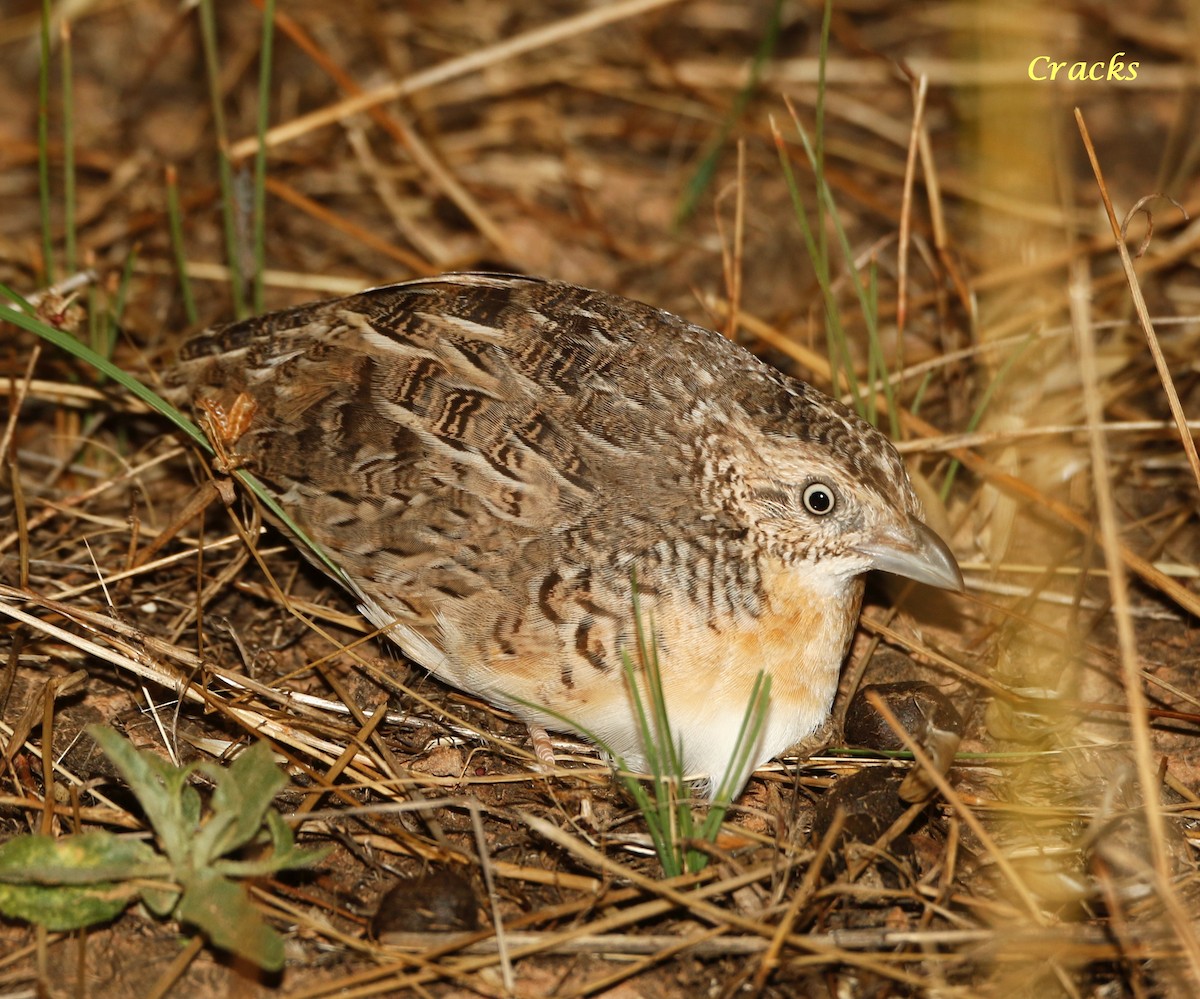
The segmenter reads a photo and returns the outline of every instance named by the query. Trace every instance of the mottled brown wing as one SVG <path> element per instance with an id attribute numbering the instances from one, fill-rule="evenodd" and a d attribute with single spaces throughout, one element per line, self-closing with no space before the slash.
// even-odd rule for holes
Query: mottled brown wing
<path id="1" fill-rule="evenodd" d="M 276 493 L 303 530 L 329 552 L 358 586 L 376 623 L 399 621 L 422 637 L 409 652 L 430 668 L 445 673 L 447 644 L 519 655 L 521 643 L 547 648 L 546 621 L 558 626 L 554 642 L 595 664 L 629 612 L 628 572 L 637 558 L 648 597 L 654 596 L 654 564 L 678 562 L 683 545 L 712 547 L 723 531 L 734 531 L 715 497 L 705 497 L 698 420 L 712 430 L 711 414 L 698 412 L 696 373 L 741 363 L 733 346 L 666 313 L 602 293 L 522 278 L 463 276 L 394 286 L 210 330 L 187 343 L 176 376 L 195 398 L 251 395 L 258 405 L 252 423 L 233 448 Z M 482 595 L 488 607 L 471 606 Z"/>

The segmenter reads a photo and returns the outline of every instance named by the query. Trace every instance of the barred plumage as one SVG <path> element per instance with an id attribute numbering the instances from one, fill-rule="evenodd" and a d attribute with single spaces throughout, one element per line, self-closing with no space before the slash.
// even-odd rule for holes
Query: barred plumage
<path id="1" fill-rule="evenodd" d="M 887 438 L 839 403 L 776 371 L 721 336 L 646 305 L 574 286 L 514 276 L 467 274 L 404 283 L 214 328 L 188 342 L 172 380 L 193 397 L 227 404 L 245 392 L 258 406 L 235 450 L 351 579 L 366 615 L 436 676 L 552 728 L 564 716 L 637 766 L 644 759 L 621 674 L 621 651 L 634 643 L 631 578 L 635 571 L 644 613 L 655 622 L 669 707 L 690 769 L 721 779 L 757 671 L 773 677 L 772 704 L 752 765 L 763 762 L 813 731 L 826 717 L 861 600 L 861 574 L 875 566 L 943 586 L 960 582 L 953 556 L 926 526 L 902 462 Z"/>

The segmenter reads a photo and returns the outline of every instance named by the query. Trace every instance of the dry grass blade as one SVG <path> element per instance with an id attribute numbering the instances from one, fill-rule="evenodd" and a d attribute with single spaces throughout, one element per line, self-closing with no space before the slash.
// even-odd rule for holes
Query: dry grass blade
<path id="1" fill-rule="evenodd" d="M 679 0 L 622 0 L 602 8 L 564 19 L 470 54 L 352 97 L 269 130 L 262 139 L 268 148 L 284 144 L 312 131 L 391 101 L 480 70 L 506 60 L 595 30 L 603 26 L 679 2 Z M 247 138 L 231 144 L 230 154 L 233 159 L 240 159 L 257 152 L 258 138 Z"/>
<path id="2" fill-rule="evenodd" d="M 1191 965 L 1194 983 L 1200 984 L 1200 944 L 1195 925 L 1175 891 L 1167 850 L 1167 832 L 1161 805 L 1159 772 L 1155 762 L 1133 618 L 1130 612 L 1130 596 L 1119 540 L 1119 528 L 1111 481 L 1111 469 L 1102 429 L 1103 409 L 1097 388 L 1099 379 L 1088 305 L 1091 293 L 1085 265 L 1078 264 L 1071 287 L 1072 318 L 1075 325 L 1087 417 L 1091 424 L 1090 441 L 1094 488 L 1104 554 L 1117 631 L 1125 694 L 1129 704 L 1129 719 L 1158 898 L 1167 909 Z"/>
<path id="3" fill-rule="evenodd" d="M 261 734 L 290 782 L 273 801 L 300 846 L 333 845 L 318 875 L 282 872 L 255 882 L 253 904 L 288 942 L 286 975 L 256 980 L 210 953 L 186 927 L 129 916 L 69 939 L 0 919 L 0 964 L 9 993 L 60 995 L 99 980 L 116 996 L 554 995 L 699 995 L 1191 996 L 1199 970 L 1200 715 L 1194 638 L 1200 598 L 1195 408 L 1200 400 L 1196 108 L 1183 0 L 1125 9 L 836 3 L 823 5 L 737 0 L 335 5 L 319 0 L 188 5 L 45 3 L 50 18 L 0 10 L 1 174 L 0 344 L 0 820 L 0 849 L 34 830 L 144 834 L 145 823 L 85 732 L 100 717 L 164 761 L 226 765 Z M 861 388 L 841 401 L 877 417 L 893 398 L 900 449 L 970 585 L 949 598 L 870 580 L 833 716 L 853 732 L 863 686 L 923 681 L 963 718 L 946 798 L 909 807 L 899 795 L 901 740 L 870 748 L 799 745 L 755 774 L 710 843 L 680 842 L 709 865 L 705 876 L 664 881 L 648 824 L 592 745 L 555 736 L 553 767 L 539 770 L 520 719 L 442 684 L 408 662 L 257 508 L 131 388 L 163 385 L 187 337 L 239 316 L 233 292 L 270 312 L 442 270 L 515 269 L 633 298 L 724 333 L 783 370 L 829 390 L 826 323 L 841 327 L 836 379 Z M 465 926 L 391 925 L 384 900 L 450 874 L 462 884 Z M 1097 164 L 1089 172 L 1077 138 L 1085 115 L 1117 201 L 1154 190 L 1186 212 L 1156 211 L 1146 254 L 1128 244 Z M 1072 61 L 1123 51 L 1141 64 L 1136 79 L 1067 80 Z M 771 123 L 792 109 L 815 154 L 785 143 L 790 189 Z M 809 229 L 827 264 L 814 268 L 792 207 L 794 193 L 825 221 Z M 441 918 L 449 902 L 427 885 L 407 909 Z M 322 369 L 295 387 L 300 409 L 328 390 Z M 1064 60 L 1058 80 L 1029 79 L 1031 58 Z M 337 433 L 288 442 L 320 457 Z M 596 622 L 581 581 L 560 590 Z M 211 768 L 193 785 L 206 803 L 220 783 Z M 627 453 L 631 474 L 652 471 L 638 442 Z M 79 343 L 112 367 L 95 369 L 70 350 Z M 745 567 L 712 561 L 713 584 Z M 240 469 L 269 484 L 263 459 Z M 940 499 L 951 461 L 963 468 Z"/>
<path id="4" fill-rule="evenodd" d="M 1006 853 L 996 842 L 978 818 L 964 803 L 939 768 L 903 725 L 897 719 L 886 703 L 873 692 L 867 696 L 875 708 L 902 742 L 934 786 L 977 837 L 988 853 L 1002 871 L 1024 906 L 1030 919 L 1038 925 L 1046 925 L 1046 920 L 1042 908 L 1025 882 L 1012 865 Z"/>
<path id="5" fill-rule="evenodd" d="M 897 297 L 897 330 L 898 342 L 902 345 L 907 316 L 907 306 L 909 290 L 908 267 L 912 220 L 912 195 L 921 137 L 924 133 L 924 116 L 928 86 L 928 78 L 922 77 L 915 82 L 913 119 L 906 165 L 898 242 Z M 897 360 L 897 366 L 903 366 L 902 354 Z"/>
<path id="6" fill-rule="evenodd" d="M 662 882 L 648 878 L 625 866 L 617 863 L 546 820 L 526 813 L 521 817 L 535 832 L 592 865 L 633 883 L 715 926 L 729 926 L 772 940 L 775 936 L 775 927 L 768 923 L 741 916 L 730 910 L 705 901 L 696 893 L 680 891 Z M 867 956 L 844 951 L 838 945 L 828 946 L 812 937 L 795 933 L 785 935 L 786 943 L 821 963 L 845 963 L 871 969 L 895 980 L 916 984 L 920 981 L 896 968 L 889 967 Z"/>
<path id="7" fill-rule="evenodd" d="M 503 233 L 473 196 L 449 173 L 408 125 L 378 105 L 369 110 L 371 117 L 393 137 L 407 147 L 414 158 L 437 182 L 441 190 L 447 194 L 506 259 L 516 259 L 513 251 Z M 345 93 L 355 97 L 363 92 L 361 87 L 305 32 L 300 24 L 286 14 L 277 12 L 275 18 L 277 26 L 334 80 Z M 416 267 L 416 273 L 436 273 L 438 269 L 433 267 L 426 271 Z"/>
<path id="8" fill-rule="evenodd" d="M 1142 209 L 1145 198 L 1133 207 L 1124 222 L 1119 222 L 1109 196 L 1097 156 L 1081 111 L 1076 107 L 1075 115 L 1097 182 L 1103 203 L 1110 223 L 1125 277 L 1128 283 L 1138 319 L 1144 333 L 1173 416 L 1179 431 L 1179 437 L 1189 461 L 1197 488 L 1200 489 L 1200 458 L 1172 377 L 1153 326 L 1126 244 L 1126 230 L 1130 216 Z M 1189 214 L 1176 202 L 1186 220 Z"/>
<path id="9" fill-rule="evenodd" d="M 327 208 L 296 190 L 291 185 L 269 176 L 266 181 L 267 190 L 288 204 L 308 214 L 329 227 L 343 232 L 363 245 L 370 247 L 397 261 L 414 274 L 429 275 L 436 272 L 425 260 L 381 238 L 365 227 L 340 218 Z"/>

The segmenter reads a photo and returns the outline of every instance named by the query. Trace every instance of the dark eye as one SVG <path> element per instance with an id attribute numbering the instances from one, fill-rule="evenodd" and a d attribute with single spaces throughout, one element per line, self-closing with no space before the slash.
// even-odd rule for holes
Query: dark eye
<path id="1" fill-rule="evenodd" d="M 814 482 L 805 487 L 802 495 L 802 499 L 805 509 L 810 513 L 816 516 L 826 516 L 834 510 L 836 503 L 836 494 L 832 488 L 821 482 Z"/>

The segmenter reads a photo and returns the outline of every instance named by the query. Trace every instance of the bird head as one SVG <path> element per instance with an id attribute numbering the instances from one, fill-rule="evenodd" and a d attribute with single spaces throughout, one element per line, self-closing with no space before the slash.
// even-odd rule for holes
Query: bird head
<path id="1" fill-rule="evenodd" d="M 846 407 L 801 383 L 786 380 L 782 394 L 774 395 L 772 415 L 759 412 L 751 422 L 759 431 L 749 445 L 753 454 L 744 463 L 747 517 L 767 541 L 772 551 L 786 561 L 818 561 L 831 572 L 849 579 L 874 568 L 938 587 L 961 591 L 964 583 L 956 560 L 946 543 L 924 522 L 924 511 L 899 453 L 885 435 Z"/>

